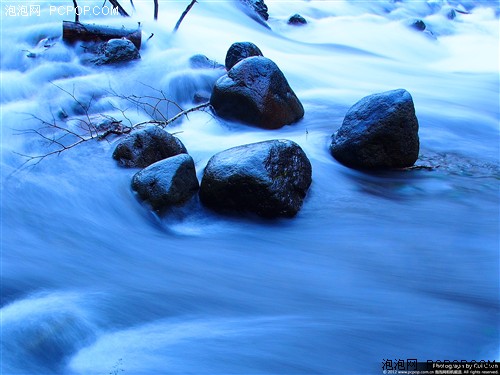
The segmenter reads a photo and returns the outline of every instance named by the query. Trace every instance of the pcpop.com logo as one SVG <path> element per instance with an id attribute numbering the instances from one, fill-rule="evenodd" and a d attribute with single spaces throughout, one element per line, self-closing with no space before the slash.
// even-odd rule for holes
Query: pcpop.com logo
<path id="1" fill-rule="evenodd" d="M 56 14 L 62 16 L 74 15 L 75 14 L 79 16 L 94 15 L 94 16 L 101 15 L 119 15 L 118 8 L 114 7 L 106 6 L 94 6 L 92 7 L 87 5 L 81 6 L 55 6 L 51 5 L 49 8 L 49 14 L 52 15 Z"/>

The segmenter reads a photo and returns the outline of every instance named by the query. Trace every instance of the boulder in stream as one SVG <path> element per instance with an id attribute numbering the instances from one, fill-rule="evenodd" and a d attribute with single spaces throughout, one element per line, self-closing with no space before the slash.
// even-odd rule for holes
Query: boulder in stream
<path id="1" fill-rule="evenodd" d="M 97 65 L 103 65 L 123 63 L 141 58 L 139 51 L 132 41 L 124 38 L 119 39 L 112 39 L 102 44 L 97 53 L 97 57 L 92 60 L 93 63 Z"/>
<path id="2" fill-rule="evenodd" d="M 294 25 L 298 26 L 305 25 L 307 24 L 307 20 L 299 14 L 293 14 L 289 19 L 287 23 L 290 25 Z"/>
<path id="3" fill-rule="evenodd" d="M 360 169 L 401 168 L 412 166 L 418 158 L 419 150 L 418 122 L 415 112 L 413 100 L 409 92 L 403 89 L 398 89 L 368 96 L 362 99 L 349 109 L 340 128 L 332 137 L 330 148 L 331 153 L 338 161 L 347 166 Z"/>
<path id="4" fill-rule="evenodd" d="M 271 140 L 236 147 L 223 151 L 213 156 L 209 161 L 204 171 L 200 189 L 200 198 L 202 203 L 210 208 L 221 211 L 231 211 L 250 212 L 265 217 L 294 217 L 300 209 L 312 180 L 312 170 L 310 161 L 300 146 L 290 140 Z"/>
<path id="5" fill-rule="evenodd" d="M 156 210 L 161 210 L 174 205 L 180 205 L 188 200 L 199 190 L 199 184 L 196 175 L 195 167 L 193 159 L 187 154 L 180 154 L 159 161 L 149 166 L 135 174 L 132 180 L 132 189 L 137 192 L 140 198 L 148 203 Z"/>
<path id="6" fill-rule="evenodd" d="M 236 42 L 231 45 L 227 52 L 225 60 L 225 65 L 227 70 L 229 70 L 240 61 L 249 57 L 256 56 L 263 56 L 261 50 L 254 44 L 250 42 Z"/>
<path id="7" fill-rule="evenodd" d="M 236 120 L 267 129 L 277 129 L 285 125 L 293 123 L 301 119 L 304 115 L 304 108 L 287 81 L 283 73 L 273 61 L 262 56 L 255 56 L 244 59 L 235 65 L 228 73 L 217 80 L 211 95 L 210 102 L 217 114 L 221 117 L 232 120 Z"/>
<path id="8" fill-rule="evenodd" d="M 118 164 L 124 167 L 129 167 L 144 168 L 160 160 L 183 153 L 187 153 L 187 150 L 179 139 L 162 129 L 156 126 L 151 126 L 137 131 L 129 135 L 119 142 L 113 153 L 113 158 L 118 161 Z"/>

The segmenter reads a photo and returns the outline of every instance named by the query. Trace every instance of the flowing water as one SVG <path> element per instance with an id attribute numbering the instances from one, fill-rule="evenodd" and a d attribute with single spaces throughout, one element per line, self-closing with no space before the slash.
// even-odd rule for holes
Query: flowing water
<path id="1" fill-rule="evenodd" d="M 499 360 L 499 9 L 496 1 L 274 1 L 268 0 L 271 30 L 255 22 L 229 1 L 198 1 L 173 36 L 170 32 L 188 2 L 160 1 L 159 22 L 153 22 L 151 3 L 135 1 L 136 11 L 130 19 L 100 15 L 83 15 L 80 21 L 134 28 L 140 20 L 143 33 L 142 60 L 120 67 L 95 67 L 81 63 L 82 46 L 69 47 L 60 42 L 62 20 L 74 17 L 49 12 L 52 4 L 40 1 L 41 16 L 6 16 L 7 2 L 2 0 L 1 50 L 2 242 L 1 374 L 187 374 L 271 374 L 378 374 L 384 359 L 453 360 Z M 36 117 L 51 122 L 53 118 L 73 129 L 82 110 L 76 102 L 90 105 L 89 115 L 109 114 L 127 123 L 148 120 L 147 114 L 110 93 L 160 96 L 158 90 L 187 109 L 196 91 L 209 91 L 219 72 L 191 69 L 187 60 L 197 53 L 223 63 L 228 46 L 237 41 L 251 41 L 278 64 L 306 109 L 302 121 L 271 132 L 220 119 L 205 111 L 194 112 L 171 127 L 194 157 L 199 179 L 210 156 L 229 147 L 268 139 L 285 138 L 299 143 L 313 163 L 313 182 L 301 211 L 294 219 L 264 220 L 252 217 L 222 216 L 205 209 L 195 200 L 158 218 L 136 199 L 129 185 L 135 170 L 119 168 L 111 157 L 117 139 L 91 141 L 41 161 L 36 167 L 19 167 L 27 160 L 18 154 L 41 155 L 53 149 L 34 131 L 44 126 Z M 420 164 L 435 168 L 368 174 L 348 169 L 335 161 L 328 152 L 328 142 L 350 106 L 366 95 L 403 87 L 412 94 L 420 126 Z M 310 23 L 299 28 L 286 25 L 289 15 L 300 12 Z M 410 19 L 422 18 L 432 32 L 417 32 L 406 27 Z M 463 11 L 453 20 L 446 18 L 451 6 Z M 175 106 L 160 106 L 167 116 L 175 115 Z"/>

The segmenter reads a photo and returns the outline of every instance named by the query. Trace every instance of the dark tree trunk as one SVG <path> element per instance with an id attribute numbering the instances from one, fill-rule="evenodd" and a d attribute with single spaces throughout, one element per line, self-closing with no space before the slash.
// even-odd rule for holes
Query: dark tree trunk
<path id="1" fill-rule="evenodd" d="M 63 41 L 71 44 L 80 41 L 87 41 L 102 42 L 118 38 L 124 38 L 128 39 L 135 45 L 138 50 L 141 46 L 141 39 L 142 33 L 140 29 L 135 30 L 121 29 L 92 24 L 85 24 L 68 21 L 63 21 Z"/>

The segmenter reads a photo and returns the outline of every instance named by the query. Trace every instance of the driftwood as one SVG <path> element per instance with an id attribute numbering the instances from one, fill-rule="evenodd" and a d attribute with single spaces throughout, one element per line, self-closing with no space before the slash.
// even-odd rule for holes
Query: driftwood
<path id="1" fill-rule="evenodd" d="M 141 46 L 141 39 L 142 33 L 140 29 L 135 30 L 114 28 L 100 25 L 90 24 L 84 24 L 77 22 L 63 21 L 63 41 L 71 44 L 80 41 L 92 41 L 97 42 L 106 41 L 113 39 L 125 38 L 131 41 L 135 45 L 138 50 Z"/>

